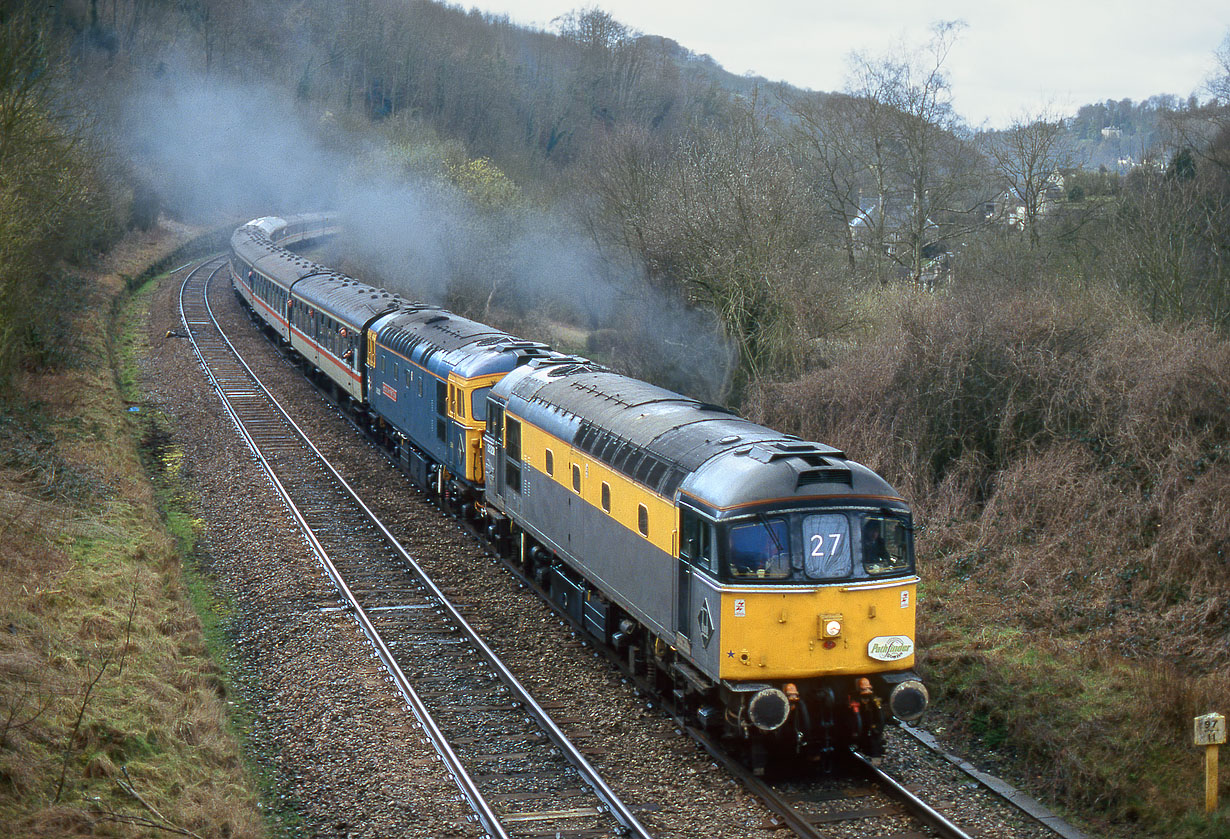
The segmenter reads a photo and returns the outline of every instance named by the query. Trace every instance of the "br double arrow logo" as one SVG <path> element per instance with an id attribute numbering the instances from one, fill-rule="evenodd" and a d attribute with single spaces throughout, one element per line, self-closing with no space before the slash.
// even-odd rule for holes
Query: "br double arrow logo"
<path id="1" fill-rule="evenodd" d="M 697 616 L 698 624 L 703 647 L 707 649 L 715 633 L 716 628 L 711 616 L 709 608 L 708 601 L 704 600 Z"/>

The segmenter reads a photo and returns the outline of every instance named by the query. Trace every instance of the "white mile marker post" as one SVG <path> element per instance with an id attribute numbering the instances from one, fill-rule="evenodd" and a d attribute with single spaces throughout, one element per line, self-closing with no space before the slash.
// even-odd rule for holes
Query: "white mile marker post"
<path id="1" fill-rule="evenodd" d="M 1218 754 L 1219 746 L 1226 743 L 1226 719 L 1222 714 L 1210 713 L 1194 719 L 1194 745 L 1205 747 L 1206 778 L 1205 783 L 1206 800 L 1205 804 L 1206 812 L 1211 813 L 1217 809 L 1218 801 Z"/>

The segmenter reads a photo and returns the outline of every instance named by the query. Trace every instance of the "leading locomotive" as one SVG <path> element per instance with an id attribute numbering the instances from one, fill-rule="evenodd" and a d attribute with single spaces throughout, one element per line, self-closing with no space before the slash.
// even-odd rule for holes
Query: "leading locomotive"
<path id="1" fill-rule="evenodd" d="M 910 506 L 887 482 L 837 449 L 776 432 L 730 413 L 439 309 L 405 301 L 285 251 L 283 244 L 334 234 L 338 225 L 329 214 L 252 221 L 232 237 L 231 269 L 236 291 L 258 318 L 377 440 L 416 483 L 475 521 L 583 631 L 619 654 L 630 671 L 693 722 L 738 743 L 756 769 L 790 755 L 819 760 L 851 746 L 876 755 L 887 724 L 919 719 L 928 704 L 927 690 L 914 670 L 917 583 Z"/>

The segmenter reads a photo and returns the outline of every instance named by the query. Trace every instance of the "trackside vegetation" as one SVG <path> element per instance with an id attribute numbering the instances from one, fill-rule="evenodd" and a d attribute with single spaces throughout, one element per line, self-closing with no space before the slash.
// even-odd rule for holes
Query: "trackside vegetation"
<path id="1" fill-rule="evenodd" d="M 151 283 L 127 298 L 129 279 L 166 254 L 165 236 L 127 238 L 104 270 L 84 272 L 80 287 L 85 303 L 68 324 L 78 341 L 74 360 L 51 369 L 24 370 L 9 381 L 0 421 L 4 455 L 0 467 L 0 626 L 0 821 L 13 836 L 146 835 L 159 834 L 257 836 L 265 834 L 252 779 L 226 716 L 233 701 L 224 671 L 211 656 L 194 602 L 208 615 L 220 607 L 182 565 L 195 542 L 195 525 L 176 479 L 175 452 L 148 445 L 166 420 L 140 413 L 134 364 L 142 351 L 142 315 Z"/>

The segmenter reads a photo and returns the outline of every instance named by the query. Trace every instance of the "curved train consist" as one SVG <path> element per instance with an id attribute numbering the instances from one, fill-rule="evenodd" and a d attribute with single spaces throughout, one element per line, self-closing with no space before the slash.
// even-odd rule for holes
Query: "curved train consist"
<path id="1" fill-rule="evenodd" d="M 709 405 L 529 342 L 434 306 L 412 303 L 305 259 L 285 247 L 339 232 L 333 215 L 256 219 L 233 233 L 230 264 L 234 288 L 253 314 L 356 419 L 366 426 L 412 480 L 485 530 L 586 633 L 619 653 L 636 675 L 697 724 L 739 743 L 755 767 L 793 755 L 816 760 L 851 745 L 874 755 L 880 750 L 884 724 L 921 717 L 929 699 L 913 669 L 916 585 L 911 509 L 886 481 L 834 448 L 785 435 Z"/>

